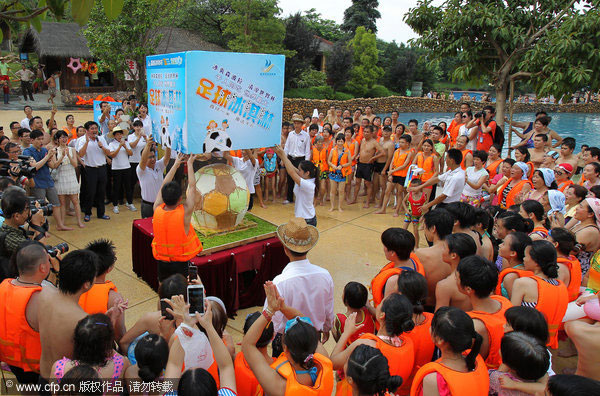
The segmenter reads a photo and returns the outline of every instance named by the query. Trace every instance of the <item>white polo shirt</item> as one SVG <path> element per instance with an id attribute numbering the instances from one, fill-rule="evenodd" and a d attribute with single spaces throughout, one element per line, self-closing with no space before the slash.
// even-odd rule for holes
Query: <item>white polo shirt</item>
<path id="1" fill-rule="evenodd" d="M 133 153 L 129 158 L 129 162 L 132 163 L 139 163 L 141 160 L 141 153 L 146 145 L 146 141 L 144 136 L 142 135 L 136 146 L 137 147 L 131 147 L 131 144 L 137 140 L 137 137 L 134 132 L 127 137 L 127 140 L 130 146 Z"/>
<path id="2" fill-rule="evenodd" d="M 294 207 L 295 217 L 300 217 L 306 220 L 312 219 L 316 214 L 313 202 L 314 198 L 316 185 L 315 184 L 315 179 L 301 179 L 299 184 L 294 183 L 293 191 L 295 198 L 295 209 Z"/>
<path id="3" fill-rule="evenodd" d="M 144 134 L 149 137 L 152 133 L 152 123 L 151 118 L 149 114 L 148 113 L 144 119 L 137 117 L 133 121 L 139 120 L 142 122 L 143 126 Z"/>
<path id="4" fill-rule="evenodd" d="M 138 164 L 136 171 L 140 183 L 141 191 L 141 196 L 144 201 L 151 202 L 155 202 L 157 196 L 159 192 L 164 179 L 163 173 L 166 167 L 165 162 L 165 156 L 163 158 L 157 161 L 153 170 L 147 165 L 143 171 Z"/>
<path id="5" fill-rule="evenodd" d="M 86 166 L 93 167 L 97 167 L 101 166 L 106 165 L 106 157 L 103 150 L 98 146 L 98 140 L 100 140 L 102 145 L 107 148 L 108 148 L 106 141 L 103 136 L 98 136 L 96 140 L 90 140 L 86 150 L 86 154 L 81 158 Z M 86 134 L 77 139 L 76 150 L 79 152 L 86 142 Z"/>
<path id="6" fill-rule="evenodd" d="M 129 157 L 127 153 L 126 148 L 131 149 L 128 142 L 125 142 L 125 146 L 120 149 L 116 156 L 112 158 L 111 169 L 114 170 L 118 170 L 129 169 L 130 167 Z M 113 140 L 108 147 L 111 152 L 117 150 L 120 144 L 117 140 Z"/>
<path id="7" fill-rule="evenodd" d="M 29 123 L 30 119 L 26 117 L 20 123 L 21 128 L 23 128 L 27 129 L 31 131 L 31 129 Z"/>
<path id="8" fill-rule="evenodd" d="M 460 166 L 454 170 L 450 170 L 446 172 L 439 176 L 439 181 L 443 183 L 443 190 L 440 192 L 447 196 L 443 203 L 450 203 L 459 201 L 465 184 L 465 172 Z"/>

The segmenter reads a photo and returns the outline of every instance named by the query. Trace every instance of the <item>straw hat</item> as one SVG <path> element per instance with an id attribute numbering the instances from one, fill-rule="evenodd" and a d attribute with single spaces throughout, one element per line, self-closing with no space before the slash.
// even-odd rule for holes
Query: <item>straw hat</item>
<path id="1" fill-rule="evenodd" d="M 293 115 L 291 121 L 294 122 L 299 122 L 304 123 L 304 118 L 298 114 L 296 113 L 294 114 Z"/>
<path id="2" fill-rule="evenodd" d="M 299 253 L 306 253 L 316 245 L 319 237 L 319 232 L 317 228 L 306 223 L 305 219 L 297 217 L 291 219 L 288 223 L 278 226 L 277 231 L 277 235 L 286 248 L 294 252 Z"/>
<path id="3" fill-rule="evenodd" d="M 124 135 L 125 135 L 125 131 L 123 129 L 120 125 L 118 125 L 114 127 L 113 130 L 108 133 L 107 137 L 110 139 L 114 139 L 114 133 L 116 132 L 120 132 Z"/>

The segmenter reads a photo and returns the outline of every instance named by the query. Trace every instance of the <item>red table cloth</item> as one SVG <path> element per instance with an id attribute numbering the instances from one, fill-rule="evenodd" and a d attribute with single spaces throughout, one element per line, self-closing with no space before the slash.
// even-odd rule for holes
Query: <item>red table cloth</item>
<path id="1" fill-rule="evenodd" d="M 237 309 L 263 305 L 265 297 L 263 286 L 264 282 L 272 279 L 283 270 L 288 261 L 283 250 L 283 246 L 277 237 L 272 237 L 267 239 L 228 249 L 205 256 L 195 257 L 192 261 L 198 268 L 198 273 L 202 280 L 206 291 L 206 295 L 216 296 L 222 299 L 230 316 L 234 315 Z M 132 228 L 132 261 L 133 271 L 156 291 L 158 287 L 157 272 L 157 263 L 152 254 L 151 244 L 153 237 L 152 218 L 134 220 Z M 253 271 L 249 277 L 248 271 Z"/>

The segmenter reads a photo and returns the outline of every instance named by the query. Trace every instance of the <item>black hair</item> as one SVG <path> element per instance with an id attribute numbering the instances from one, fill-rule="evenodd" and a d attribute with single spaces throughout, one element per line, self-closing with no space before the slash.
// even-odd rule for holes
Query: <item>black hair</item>
<path id="1" fill-rule="evenodd" d="M 407 134 L 404 134 L 400 136 L 399 140 L 403 140 L 410 144 L 412 142 L 412 138 L 411 136 Z"/>
<path id="2" fill-rule="evenodd" d="M 475 330 L 473 322 L 470 316 L 460 309 L 453 307 L 444 306 L 439 308 L 434 315 L 431 326 L 431 332 L 432 336 L 440 338 L 448 344 L 454 353 L 461 353 L 470 348 L 469 354 L 464 358 L 469 371 L 475 370 L 475 361 L 481 347 L 483 339 Z"/>
<path id="3" fill-rule="evenodd" d="M 501 155 L 502 150 L 502 146 L 499 144 L 495 143 L 490 147 L 494 147 Z"/>
<path id="4" fill-rule="evenodd" d="M 472 154 L 474 158 L 479 158 L 484 164 L 487 160 L 488 156 L 487 152 L 486 152 L 482 150 L 474 150 Z"/>
<path id="5" fill-rule="evenodd" d="M 534 381 L 544 376 L 547 372 L 550 365 L 550 357 L 545 345 L 540 343 L 538 339 L 524 333 L 513 331 L 505 334 L 502 339 L 500 348 L 502 356 L 502 363 L 505 364 L 514 371 L 519 378 L 528 381 Z"/>
<path id="6" fill-rule="evenodd" d="M 363 128 L 363 131 L 367 131 L 371 133 L 375 132 L 374 131 L 374 127 L 372 125 L 368 125 Z"/>
<path id="7" fill-rule="evenodd" d="M 384 125 L 386 126 L 383 126 L 382 131 L 387 132 L 392 132 L 392 127 L 388 125 Z"/>
<path id="8" fill-rule="evenodd" d="M 535 113 L 535 115 L 536 119 L 539 115 L 547 115 L 547 112 L 543 111 L 539 111 Z"/>
<path id="9" fill-rule="evenodd" d="M 527 147 L 525 146 L 520 146 L 515 149 L 517 151 L 526 156 L 522 162 L 526 162 L 525 163 L 530 161 L 530 154 Z"/>
<path id="10" fill-rule="evenodd" d="M 422 145 L 426 143 L 432 146 L 433 149 L 435 147 L 433 141 L 431 139 L 427 138 L 428 139 L 424 139 L 421 144 Z"/>
<path id="11" fill-rule="evenodd" d="M 556 248 L 558 252 L 565 256 L 571 255 L 569 254 L 574 248 L 577 242 L 574 234 L 570 231 L 565 228 L 552 228 L 549 233 L 553 241 L 557 243 L 557 247 Z"/>
<path id="12" fill-rule="evenodd" d="M 103 366 L 112 355 L 114 339 L 114 332 L 112 323 L 109 317 L 101 313 L 89 315 L 79 321 L 76 326 L 73 338 L 73 360 L 94 366 Z"/>
<path id="13" fill-rule="evenodd" d="M 18 135 L 18 137 L 22 138 L 24 133 L 30 133 L 31 131 L 29 129 L 25 128 L 20 128 L 17 133 Z"/>
<path id="14" fill-rule="evenodd" d="M 415 119 L 410 119 L 408 122 L 409 126 L 412 122 L 413 123 L 418 126 L 418 121 Z"/>
<path id="15" fill-rule="evenodd" d="M 527 234 L 523 232 L 518 231 L 509 234 L 506 238 L 511 237 L 509 245 L 510 250 L 516 252 L 518 260 L 521 262 L 523 261 L 526 247 L 532 245 L 532 239 Z"/>
<path id="16" fill-rule="evenodd" d="M 177 391 L 178 396 L 216 396 L 218 391 L 216 381 L 208 371 L 202 368 L 196 368 L 194 369 L 189 369 L 184 372 L 179 380 Z"/>
<path id="17" fill-rule="evenodd" d="M 386 330 L 389 336 L 397 336 L 410 331 L 414 328 L 415 324 L 412 319 L 413 307 L 410 301 L 406 296 L 398 294 L 391 294 L 384 299 L 381 305 L 381 310 L 385 315 L 384 322 Z"/>
<path id="18" fill-rule="evenodd" d="M 315 328 L 310 324 L 297 318 L 295 319 L 291 319 L 297 321 L 284 333 L 282 342 L 286 346 L 293 361 L 305 369 L 309 369 L 314 366 L 314 362 L 312 359 L 308 359 L 309 355 L 314 354 L 319 341 L 319 334 Z"/>
<path id="19" fill-rule="evenodd" d="M 343 291 L 343 301 L 345 305 L 353 309 L 361 309 L 366 305 L 368 297 L 368 291 L 366 287 L 362 284 L 358 282 L 351 281 L 346 284 Z"/>
<path id="20" fill-rule="evenodd" d="M 333 139 L 337 142 L 339 140 L 345 141 L 345 137 L 344 133 L 338 133 L 335 137 L 335 139 Z"/>
<path id="21" fill-rule="evenodd" d="M 181 274 L 173 274 L 161 282 L 158 289 L 158 294 L 160 299 L 169 299 L 177 295 L 183 295 L 185 300 L 187 297 L 187 290 L 188 282 L 185 276 Z"/>
<path id="22" fill-rule="evenodd" d="M 451 213 L 444 209 L 437 208 L 430 211 L 423 215 L 425 227 L 429 229 L 435 227 L 436 233 L 440 239 L 444 239 L 448 235 L 452 233 L 455 219 Z"/>
<path id="23" fill-rule="evenodd" d="M 445 206 L 444 210 L 445 209 L 452 214 L 454 218 L 458 221 L 460 227 L 464 229 L 472 227 L 475 223 L 475 208 L 472 206 L 464 202 L 454 202 Z"/>
<path id="24" fill-rule="evenodd" d="M 561 143 L 561 146 L 565 146 L 570 149 L 573 150 L 575 150 L 576 146 L 576 141 L 574 138 L 570 137 L 567 137 L 563 139 Z"/>
<path id="25" fill-rule="evenodd" d="M 320 184 L 317 179 L 319 175 L 319 170 L 312 161 L 311 161 L 304 160 L 299 163 L 298 169 L 309 173 L 308 178 L 311 179 L 315 179 L 315 196 L 318 196 L 319 190 L 319 184 Z"/>
<path id="26" fill-rule="evenodd" d="M 548 189 L 558 189 L 558 186 L 555 180 L 552 181 L 549 187 L 548 185 L 547 185 L 543 174 L 540 169 L 536 169 L 533 174 L 537 174 L 542 180 Z M 598 166 L 598 172 L 600 172 L 600 163 Z"/>
<path id="27" fill-rule="evenodd" d="M 463 156 L 461 151 L 457 149 L 453 148 L 452 148 L 447 151 L 447 156 L 453 160 L 457 165 L 461 164 L 462 160 L 463 160 Z"/>
<path id="28" fill-rule="evenodd" d="M 484 298 L 489 296 L 496 288 L 498 281 L 498 269 L 494 264 L 485 258 L 477 255 L 473 255 L 461 259 L 458 265 L 457 270 L 459 277 L 460 284 L 464 287 L 470 287 L 478 298 Z"/>
<path id="29" fill-rule="evenodd" d="M 102 387 L 97 388 L 92 386 L 84 387 L 82 383 L 89 383 L 89 381 L 95 381 L 100 380 L 98 372 L 95 368 L 87 364 L 78 364 L 65 372 L 64 376 L 60 380 L 60 389 L 55 395 L 102 395 Z"/>
<path id="30" fill-rule="evenodd" d="M 597 394 L 600 394 L 600 381 L 593 380 L 593 379 L 577 375 L 558 374 L 556 375 L 550 376 L 547 385 L 547 390 L 551 396 L 585 396 Z"/>
<path id="31" fill-rule="evenodd" d="M 495 109 L 494 107 L 490 105 L 487 105 L 483 107 L 483 111 L 487 111 L 486 110 L 490 111 L 491 114 L 495 114 Z"/>
<path id="32" fill-rule="evenodd" d="M 29 121 L 29 126 L 31 127 L 35 121 L 36 120 L 38 119 L 42 121 L 42 118 L 38 116 L 36 116 L 32 117 Z"/>
<path id="33" fill-rule="evenodd" d="M 482 229 L 486 230 L 488 229 L 491 222 L 491 217 L 488 213 L 488 212 L 482 209 L 478 208 L 476 208 L 474 216 L 474 225 L 476 225 L 480 224 Z"/>
<path id="34" fill-rule="evenodd" d="M 309 127 L 309 131 L 316 130 L 318 131 L 319 127 L 317 124 L 311 124 Z"/>
<path id="35" fill-rule="evenodd" d="M 533 230 L 533 222 L 528 219 L 524 219 L 520 214 L 508 211 L 499 215 L 497 218 L 498 221 L 502 221 L 503 226 L 508 230 L 524 232 L 529 233 Z"/>
<path id="36" fill-rule="evenodd" d="M 172 206 L 177 204 L 182 195 L 182 190 L 180 184 L 175 181 L 171 181 L 163 186 L 161 190 L 161 195 L 164 202 L 167 206 Z"/>
<path id="37" fill-rule="evenodd" d="M 463 113 L 467 114 L 468 116 L 472 118 L 473 115 L 471 110 L 468 110 L 464 112 L 457 112 L 457 114 L 461 114 L 461 117 Z"/>
<path id="38" fill-rule="evenodd" d="M 572 188 L 574 191 L 575 196 L 579 199 L 579 202 L 583 201 L 587 196 L 588 192 L 587 188 L 581 185 L 576 184 L 572 184 L 567 188 Z"/>
<path id="39" fill-rule="evenodd" d="M 290 127 L 292 124 L 291 123 L 287 121 L 283 121 L 282 123 L 282 127 Z"/>
<path id="40" fill-rule="evenodd" d="M 402 385 L 403 379 L 399 376 L 391 376 L 389 370 L 389 365 L 388 360 L 379 349 L 363 344 L 356 347 L 352 352 L 348 360 L 346 375 L 351 378 L 356 385 L 361 395 L 370 395 L 383 396 L 388 394 L 388 392 L 393 393 Z"/>
<path id="41" fill-rule="evenodd" d="M 460 106 L 466 105 L 464 106 L 466 106 L 470 109 L 471 109 L 471 105 L 470 104 L 466 102 L 462 102 L 461 104 L 460 102 Z"/>
<path id="42" fill-rule="evenodd" d="M 544 314 L 534 308 L 523 306 L 513 306 L 506 310 L 504 314 L 508 325 L 510 325 L 513 330 L 527 334 L 535 338 L 543 345 L 547 343 L 549 335 L 548 325 Z"/>
<path id="43" fill-rule="evenodd" d="M 98 127 L 98 123 L 97 123 L 94 121 L 88 121 L 84 124 L 84 128 L 87 130 L 89 130 L 91 126 L 95 125 L 96 126 Z"/>
<path id="44" fill-rule="evenodd" d="M 96 276 L 96 270 L 99 265 L 99 258 L 94 252 L 83 249 L 81 250 L 75 250 L 70 252 L 62 259 L 59 272 L 59 278 L 58 287 L 61 292 L 72 295 L 80 291 L 83 286 L 86 282 L 93 283 Z"/>
<path id="45" fill-rule="evenodd" d="M 454 233 L 446 236 L 445 239 L 447 246 L 448 244 L 449 253 L 454 253 L 458 255 L 461 260 L 466 257 L 470 256 L 475 255 L 477 250 L 477 246 L 474 240 L 470 235 L 463 233 Z"/>
<path id="46" fill-rule="evenodd" d="M 543 205 L 539 202 L 535 200 L 528 199 L 521 203 L 521 208 L 528 214 L 533 214 L 537 221 L 541 221 L 544 219 L 545 211 Z"/>
<path id="47" fill-rule="evenodd" d="M 433 125 L 433 130 L 435 130 L 439 131 L 442 136 L 444 132 L 443 127 L 442 129 L 439 125 L 435 125 L 434 127 Z"/>
<path id="48" fill-rule="evenodd" d="M 34 140 L 38 138 L 38 137 L 42 137 L 44 135 L 42 131 L 37 129 L 32 131 L 31 130 L 30 137 L 33 141 Z"/>
<path id="49" fill-rule="evenodd" d="M 596 186 L 592 186 L 589 190 L 594 196 L 595 198 L 599 198 L 600 196 L 600 185 L 594 185 Z M 7 148 L 10 143 L 5 146 L 5 150 L 9 150 Z"/>
<path id="50" fill-rule="evenodd" d="M 68 134 L 63 130 L 59 130 L 54 134 L 53 139 L 55 141 L 59 141 L 59 139 L 63 136 L 68 137 Z"/>
<path id="51" fill-rule="evenodd" d="M 534 137 L 534 138 L 538 138 L 537 137 L 541 138 L 543 142 L 547 142 L 548 140 L 548 135 L 544 134 L 539 134 Z M 536 122 L 541 120 L 537 119 L 539 120 L 536 120 Z"/>
<path id="52" fill-rule="evenodd" d="M 15 186 L 16 186 L 16 184 L 14 180 L 9 177 L 0 177 L 0 192 L 1 192 L 5 191 L 8 187 Z"/>
<path id="53" fill-rule="evenodd" d="M 104 274 L 112 267 L 113 267 L 117 259 L 115 251 L 115 247 L 114 243 L 110 240 L 102 238 L 103 239 L 98 239 L 91 242 L 86 245 L 85 249 L 89 250 L 97 254 L 99 258 L 99 267 L 98 265 L 96 276 L 100 276 Z"/>
<path id="54" fill-rule="evenodd" d="M 67 116 L 66 114 L 65 121 L 67 121 L 69 117 L 73 117 L 73 118 L 75 117 L 71 114 L 68 114 Z"/>
<path id="55" fill-rule="evenodd" d="M 167 341 L 159 335 L 149 333 L 142 337 L 137 343 L 134 350 L 135 357 L 138 367 L 138 376 L 145 382 L 151 382 L 159 377 L 166 366 L 169 354 L 169 349 Z"/>
<path id="56" fill-rule="evenodd" d="M 273 337 L 274 332 L 274 328 L 272 322 L 269 322 L 265 328 L 264 328 L 260 337 L 256 343 L 256 348 L 262 348 L 266 347 L 270 344 Z M 245 335 L 254 323 L 262 314 L 258 311 L 252 313 L 247 315 L 244 325 L 243 329 L 244 335 Z"/>
<path id="57" fill-rule="evenodd" d="M 27 208 L 29 204 L 26 193 L 21 187 L 15 186 L 11 186 L 4 190 L 0 204 L 3 213 L 3 217 L 7 219 L 11 218 L 15 214 L 23 212 Z"/>
<path id="58" fill-rule="evenodd" d="M 592 162 L 586 165 L 590 165 L 594 168 L 594 172 L 597 174 L 600 174 L 600 163 L 596 162 Z"/>
<path id="59" fill-rule="evenodd" d="M 407 230 L 397 227 L 392 227 L 384 231 L 381 235 L 381 243 L 389 250 L 395 252 L 399 260 L 408 260 L 415 247 L 415 238 L 413 234 Z"/>
<path id="60" fill-rule="evenodd" d="M 5 145 L 4 150 L 7 153 L 9 153 L 10 150 L 15 147 L 19 147 L 20 146 L 16 143 L 12 142 L 9 142 Z M 0 142 L 1 144 L 1 142 L 6 139 L 1 139 Z M 3 138 L 7 138 L 6 136 L 2 136 Z"/>
<path id="61" fill-rule="evenodd" d="M 212 312 L 212 324 L 220 338 L 222 338 L 225 329 L 228 321 L 227 313 L 223 308 L 218 302 L 211 300 L 207 300 L 211 304 Z M 197 327 L 202 331 L 205 330 L 200 326 Z"/>
<path id="62" fill-rule="evenodd" d="M 402 271 L 398 276 L 397 285 L 399 293 L 407 297 L 413 306 L 413 313 L 418 315 L 423 313 L 428 292 L 428 288 L 426 279 L 423 275 L 416 271 Z"/>
<path id="63" fill-rule="evenodd" d="M 545 275 L 551 278 L 558 278 L 557 252 L 553 244 L 546 240 L 537 240 L 532 242 L 531 246 L 529 248 L 529 255 L 537 264 Z"/>
<path id="64" fill-rule="evenodd" d="M 514 159 L 510 158 L 505 158 L 503 162 L 508 163 L 511 167 L 517 162 Z"/>
<path id="65" fill-rule="evenodd" d="M 15 260 L 19 275 L 24 275 L 34 273 L 38 269 L 40 264 L 47 260 L 48 256 L 44 245 L 37 241 L 27 240 L 22 243 L 16 253 Z"/>
<path id="66" fill-rule="evenodd" d="M 23 109 L 24 111 L 28 108 L 32 109 L 33 108 L 29 105 L 25 105 Z"/>
<path id="67" fill-rule="evenodd" d="M 590 152 L 590 157 L 593 157 L 600 158 L 600 148 L 596 147 L 589 147 L 588 151 Z"/>
<path id="68" fill-rule="evenodd" d="M 141 120 L 137 119 L 132 123 L 133 127 L 143 127 L 143 122 Z"/>

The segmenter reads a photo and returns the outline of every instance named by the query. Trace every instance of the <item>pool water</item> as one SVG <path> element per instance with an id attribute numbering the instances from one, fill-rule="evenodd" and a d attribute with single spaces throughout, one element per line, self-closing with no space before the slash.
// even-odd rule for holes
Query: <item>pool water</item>
<path id="1" fill-rule="evenodd" d="M 577 148 L 575 152 L 579 152 L 581 144 L 586 144 L 590 146 L 600 147 L 600 113 L 594 113 L 590 114 L 582 113 L 551 113 L 552 121 L 548 127 L 554 130 L 562 137 L 572 137 L 576 139 Z M 437 124 L 443 120 L 449 125 L 454 116 L 454 113 L 400 113 L 399 119 L 403 124 L 408 125 L 408 120 L 413 119 L 418 120 L 420 127 L 426 121 Z M 513 121 L 526 122 L 532 122 L 535 118 L 535 113 L 518 113 L 513 116 Z M 513 132 L 512 141 L 513 145 L 520 142 L 520 138 Z M 505 148 L 508 147 L 508 137 L 505 130 L 506 141 Z M 389 116 L 389 114 L 382 114 L 381 117 Z"/>

